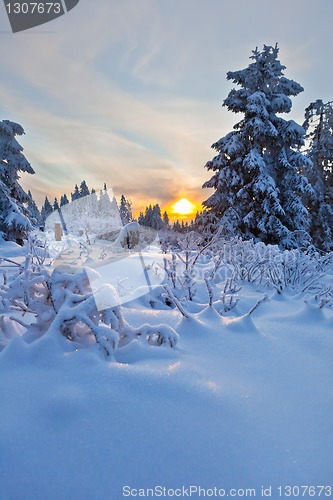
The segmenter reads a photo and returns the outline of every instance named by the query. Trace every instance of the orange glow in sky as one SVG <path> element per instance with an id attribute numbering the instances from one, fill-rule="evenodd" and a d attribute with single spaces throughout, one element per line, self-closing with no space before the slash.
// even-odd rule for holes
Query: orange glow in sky
<path id="1" fill-rule="evenodd" d="M 173 204 L 169 212 L 171 216 L 171 218 L 187 218 L 195 214 L 198 209 L 197 205 L 196 205 L 185 198 L 182 198 Z"/>

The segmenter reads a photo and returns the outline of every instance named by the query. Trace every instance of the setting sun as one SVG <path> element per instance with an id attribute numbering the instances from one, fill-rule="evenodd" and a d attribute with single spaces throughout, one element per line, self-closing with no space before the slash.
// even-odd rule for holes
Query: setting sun
<path id="1" fill-rule="evenodd" d="M 174 214 L 185 215 L 189 215 L 195 213 L 196 209 L 196 205 L 192 203 L 188 200 L 186 198 L 182 198 L 174 204 L 172 206 L 172 211 Z"/>

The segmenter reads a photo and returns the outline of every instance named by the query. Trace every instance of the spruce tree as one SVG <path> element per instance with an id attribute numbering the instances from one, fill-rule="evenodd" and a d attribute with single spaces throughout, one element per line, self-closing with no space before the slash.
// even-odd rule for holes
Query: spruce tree
<path id="1" fill-rule="evenodd" d="M 147 225 L 145 223 L 145 216 L 143 212 L 140 212 L 138 219 L 138 223 L 143 226 Z"/>
<path id="2" fill-rule="evenodd" d="M 151 204 L 145 208 L 145 215 L 141 212 L 138 219 L 139 224 L 143 225 L 147 227 L 150 227 L 156 230 L 160 230 L 164 225 L 161 215 L 161 211 L 158 203 L 152 206 Z"/>
<path id="3" fill-rule="evenodd" d="M 46 195 L 45 200 L 43 206 L 41 210 L 41 218 L 44 223 L 45 221 L 49 215 L 53 212 L 53 209 L 51 204 L 49 201 L 47 196 Z"/>
<path id="4" fill-rule="evenodd" d="M 133 220 L 132 211 L 132 207 L 131 209 L 132 204 L 131 201 L 127 200 L 124 195 L 121 195 L 119 210 L 122 223 L 124 225 L 132 221 Z"/>
<path id="5" fill-rule="evenodd" d="M 98 212 L 101 217 L 106 217 L 113 213 L 115 209 L 114 204 L 114 203 L 110 198 L 107 190 L 100 190 L 100 194 L 98 202 Z"/>
<path id="6" fill-rule="evenodd" d="M 74 190 L 73 194 L 72 192 L 71 195 L 71 200 L 74 201 L 80 198 L 80 192 L 78 187 L 76 183 Z"/>
<path id="7" fill-rule="evenodd" d="M 163 221 L 161 215 L 161 210 L 158 203 L 153 206 L 152 213 L 152 225 L 151 227 L 157 230 L 160 230 L 163 226 Z"/>
<path id="8" fill-rule="evenodd" d="M 69 202 L 68 198 L 66 194 L 65 194 L 61 196 L 60 203 L 60 207 L 61 207 L 69 203 Z"/>
<path id="9" fill-rule="evenodd" d="M 307 133 L 307 138 L 309 142 L 309 147 L 307 151 L 307 156 L 311 160 L 311 164 L 304 165 L 303 171 L 310 181 L 314 190 L 314 197 L 309 199 L 308 202 L 312 216 L 311 223 L 311 235 L 316 246 L 327 251 L 333 250 L 333 102 L 324 103 L 321 99 L 309 104 L 305 111 L 305 120 L 303 126 Z"/>
<path id="10" fill-rule="evenodd" d="M 146 207 L 145 212 L 144 218 L 146 227 L 153 227 L 153 208 L 151 204 L 150 205 Z"/>
<path id="11" fill-rule="evenodd" d="M 29 197 L 19 184 L 20 172 L 35 174 L 30 164 L 22 153 L 23 149 L 16 139 L 16 136 L 20 136 L 24 134 L 24 130 L 20 124 L 6 120 L 0 122 L 0 236 L 6 240 L 15 241 L 20 244 L 23 244 L 23 240 L 31 227 L 31 223 L 29 219 L 29 211 L 23 204 L 29 202 Z"/>
<path id="12" fill-rule="evenodd" d="M 90 197 L 89 198 L 89 211 L 92 217 L 97 217 L 98 215 L 99 206 L 98 199 L 96 192 L 97 191 L 93 188 L 92 188 Z"/>
<path id="13" fill-rule="evenodd" d="M 173 230 L 177 232 L 181 232 L 181 226 L 178 220 L 176 220 L 173 225 Z"/>
<path id="14" fill-rule="evenodd" d="M 56 196 L 53 203 L 53 211 L 55 211 L 59 209 L 59 204 Z"/>
<path id="15" fill-rule="evenodd" d="M 169 226 L 169 217 L 166 211 L 163 214 L 163 222 L 165 227 L 168 228 Z"/>
<path id="16" fill-rule="evenodd" d="M 34 226 L 38 226 L 41 220 L 41 216 L 38 208 L 36 203 L 33 198 L 31 191 L 29 189 L 28 193 L 29 199 L 27 206 L 29 213 L 29 217 L 31 221 Z"/>
<path id="17" fill-rule="evenodd" d="M 85 180 L 83 180 L 80 185 L 80 187 L 79 191 L 80 197 L 88 196 L 90 193 L 90 192 Z"/>
<path id="18" fill-rule="evenodd" d="M 204 202 L 204 206 L 218 218 L 225 229 L 234 234 L 290 248 L 308 244 L 310 240 L 308 231 L 310 215 L 304 204 L 305 196 L 310 196 L 313 191 L 307 179 L 299 173 L 300 168 L 310 161 L 298 151 L 304 143 L 305 130 L 292 120 L 287 121 L 277 114 L 290 112 L 292 105 L 290 97 L 297 95 L 304 90 L 298 83 L 283 76 L 284 67 L 278 59 L 278 47 L 264 46 L 262 51 L 256 49 L 251 56 L 253 62 L 245 69 L 227 73 L 227 79 L 238 85 L 239 89 L 232 89 L 223 104 L 230 111 L 244 114 L 243 119 L 234 126 L 234 130 L 211 146 L 219 153 L 205 165 L 207 169 L 214 171 L 214 175 L 202 187 L 214 188 L 215 192 Z"/>

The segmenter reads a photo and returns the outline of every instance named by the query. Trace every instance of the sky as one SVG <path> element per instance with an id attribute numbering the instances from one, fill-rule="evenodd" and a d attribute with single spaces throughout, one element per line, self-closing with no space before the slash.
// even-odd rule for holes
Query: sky
<path id="1" fill-rule="evenodd" d="M 174 202 L 184 197 L 197 204 L 209 197 L 209 191 L 200 187 L 211 175 L 203 166 L 215 155 L 210 145 L 230 131 L 240 117 L 221 107 L 233 85 L 226 78 L 226 72 L 248 67 L 252 50 L 277 43 L 280 49 L 279 60 L 286 66 L 285 75 L 301 84 L 305 91 L 294 99 L 290 118 L 302 124 L 305 106 L 319 98 L 326 101 L 333 100 L 332 31 L 333 0 L 251 0 L 226 1 L 215 0 L 80 0 L 79 4 L 65 15 L 40 27 L 15 34 L 11 32 L 4 5 L 0 4 L 1 77 L 0 82 L 0 119 L 8 119 L 20 123 L 27 134 L 20 139 L 25 155 L 36 172 L 34 176 L 23 175 L 21 181 L 24 187 L 31 190 L 38 203 L 42 203 L 46 194 L 51 198 L 73 191 L 74 185 L 85 179 L 89 187 L 100 189 L 105 181 L 118 198 L 123 194 L 132 201 L 135 213 L 150 203 L 159 203 L 163 209 L 169 209 Z"/>

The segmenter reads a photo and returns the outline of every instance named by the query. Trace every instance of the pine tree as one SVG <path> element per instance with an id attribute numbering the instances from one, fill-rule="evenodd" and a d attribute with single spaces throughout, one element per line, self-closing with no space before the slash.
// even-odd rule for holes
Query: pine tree
<path id="1" fill-rule="evenodd" d="M 53 211 L 55 211 L 59 209 L 59 206 L 57 198 L 55 197 L 53 204 Z"/>
<path id="2" fill-rule="evenodd" d="M 34 200 L 30 190 L 28 192 L 29 200 L 27 204 L 27 207 L 30 215 L 30 219 L 32 223 L 34 226 L 38 226 L 41 220 L 41 215 L 38 208 L 36 203 Z"/>
<path id="3" fill-rule="evenodd" d="M 160 208 L 158 204 L 153 205 L 153 207 L 150 203 L 150 205 L 146 207 L 144 215 L 141 211 L 138 220 L 139 224 L 152 228 L 156 230 L 160 230 L 164 225 L 163 221 L 161 217 L 161 212 Z"/>
<path id="4" fill-rule="evenodd" d="M 218 226 L 219 222 L 218 218 L 215 215 L 212 211 L 202 210 L 204 211 L 197 211 L 195 216 L 195 220 L 191 222 L 191 229 L 196 231 L 200 233 L 204 239 L 206 241 L 210 240 L 214 235 L 214 229 Z M 220 234 L 222 234 L 222 229 L 220 226 Z"/>
<path id="5" fill-rule="evenodd" d="M 92 188 L 90 197 L 89 198 L 89 210 L 92 217 L 97 217 L 98 215 L 99 206 L 98 199 L 96 192 L 94 188 Z"/>
<path id="6" fill-rule="evenodd" d="M 146 207 L 145 212 L 144 218 L 145 222 L 145 226 L 148 227 L 152 227 L 153 221 L 153 209 L 151 203 L 150 205 Z"/>
<path id="7" fill-rule="evenodd" d="M 221 224 L 232 233 L 288 248 L 298 247 L 300 243 L 305 245 L 309 243 L 310 237 L 307 232 L 310 216 L 304 204 L 305 196 L 310 196 L 313 191 L 307 179 L 299 173 L 299 168 L 310 161 L 298 151 L 304 143 L 305 130 L 292 120 L 287 121 L 276 114 L 290 112 L 292 105 L 290 97 L 298 95 L 303 89 L 299 84 L 283 76 L 284 67 L 278 59 L 278 47 L 264 46 L 261 52 L 256 49 L 251 57 L 253 61 L 247 68 L 239 71 L 228 72 L 227 79 L 240 86 L 240 89 L 232 89 L 223 104 L 230 111 L 244 114 L 243 119 L 234 126 L 234 130 L 211 146 L 219 153 L 206 164 L 206 168 L 215 172 L 213 176 L 203 187 L 215 188 L 215 193 L 203 203 L 219 219 Z"/>
<path id="8" fill-rule="evenodd" d="M 308 201 L 312 217 L 310 231 L 315 244 L 320 248 L 327 251 L 333 250 L 333 101 L 324 104 L 322 100 L 317 100 L 309 105 L 305 111 L 305 121 L 303 125 L 307 133 L 307 138 L 309 141 L 309 147 L 307 153 L 308 158 L 311 160 L 311 164 L 304 165 L 303 171 L 312 184 L 314 190 L 315 196 Z"/>
<path id="9" fill-rule="evenodd" d="M 72 192 L 71 195 L 71 200 L 74 201 L 80 198 L 80 192 L 78 187 L 76 183 L 74 190 L 73 194 Z"/>
<path id="10" fill-rule="evenodd" d="M 161 210 L 158 203 L 153 206 L 152 213 L 152 223 L 151 227 L 157 230 L 160 230 L 163 226 L 163 221 L 161 215 Z"/>
<path id="11" fill-rule="evenodd" d="M 19 124 L 6 120 L 0 121 L 0 235 L 6 240 L 15 241 L 21 245 L 31 226 L 28 209 L 23 204 L 29 202 L 29 197 L 22 188 L 18 182 L 20 178 L 19 172 L 35 173 L 30 164 L 22 153 L 23 149 L 16 139 L 16 136 L 20 136 L 24 134 L 24 130 Z"/>
<path id="12" fill-rule="evenodd" d="M 65 194 L 61 196 L 60 203 L 60 207 L 61 207 L 69 203 L 69 202 L 68 198 L 66 194 Z"/>
<path id="13" fill-rule="evenodd" d="M 106 217 L 113 213 L 115 207 L 114 206 L 114 202 L 110 200 L 109 194 L 108 194 L 107 190 L 101 190 L 98 202 L 98 211 L 101 217 L 103 216 Z"/>
<path id="14" fill-rule="evenodd" d="M 124 225 L 132 221 L 133 220 L 132 211 L 132 207 L 131 209 L 132 204 L 131 201 L 126 199 L 124 195 L 121 195 L 119 210 L 121 219 L 123 224 Z"/>
<path id="15" fill-rule="evenodd" d="M 80 185 L 80 187 L 79 191 L 80 197 L 87 196 L 91 193 L 90 192 L 85 180 L 83 180 Z"/>
<path id="16" fill-rule="evenodd" d="M 142 226 L 145 226 L 145 217 L 143 212 L 140 212 L 138 219 L 138 223 Z"/>
<path id="17" fill-rule="evenodd" d="M 51 204 L 49 201 L 47 196 L 46 195 L 45 200 L 43 206 L 41 210 L 41 218 L 44 223 L 45 221 L 49 215 L 53 212 L 53 209 Z"/>
<path id="18" fill-rule="evenodd" d="M 176 220 L 173 225 L 173 230 L 177 232 L 181 232 L 181 226 L 178 220 Z"/>
<path id="19" fill-rule="evenodd" d="M 169 223 L 169 217 L 166 211 L 163 214 L 163 222 L 165 227 L 168 228 L 170 224 Z"/>

